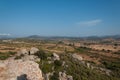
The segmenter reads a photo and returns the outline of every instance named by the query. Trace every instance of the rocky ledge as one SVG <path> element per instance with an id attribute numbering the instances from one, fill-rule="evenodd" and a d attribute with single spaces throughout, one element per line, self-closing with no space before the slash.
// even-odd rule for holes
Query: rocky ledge
<path id="1" fill-rule="evenodd" d="M 8 60 L 10 61 L 6 60 L 4 61 L 0 61 L 0 80 L 43 80 L 42 73 L 40 69 L 39 70 L 39 65 L 36 63 L 32 61 L 28 61 L 18 60 Z"/>

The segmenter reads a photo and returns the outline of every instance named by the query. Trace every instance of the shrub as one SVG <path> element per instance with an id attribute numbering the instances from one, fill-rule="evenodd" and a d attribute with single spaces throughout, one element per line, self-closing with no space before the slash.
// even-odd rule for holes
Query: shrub
<path id="1" fill-rule="evenodd" d="M 54 72 L 52 76 L 51 75 L 50 80 L 59 80 L 59 74 L 56 72 Z"/>
<path id="2" fill-rule="evenodd" d="M 55 66 L 61 66 L 62 64 L 62 62 L 58 60 L 55 60 L 54 62 Z"/>
<path id="3" fill-rule="evenodd" d="M 42 68 L 43 73 L 53 72 L 52 71 L 52 65 L 50 64 L 44 64 L 44 66 Z"/>
<path id="4" fill-rule="evenodd" d="M 0 52 L 0 60 L 4 60 L 10 57 L 10 56 L 15 54 L 15 52 L 3 52 L 5 53 Z"/>
<path id="5" fill-rule="evenodd" d="M 45 53 L 45 52 L 41 50 L 41 51 L 36 52 L 35 55 L 39 57 L 39 58 L 43 60 L 47 59 L 47 53 Z"/>

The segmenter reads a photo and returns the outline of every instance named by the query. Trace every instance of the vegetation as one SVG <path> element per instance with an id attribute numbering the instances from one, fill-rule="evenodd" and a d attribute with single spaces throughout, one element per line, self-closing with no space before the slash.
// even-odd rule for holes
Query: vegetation
<path id="1" fill-rule="evenodd" d="M 113 76 L 109 76 L 105 74 L 103 74 L 103 73 L 98 71 L 94 69 L 93 70 L 88 68 L 85 66 L 78 63 L 78 62 L 71 58 L 70 57 L 69 55 L 62 55 L 61 58 L 62 56 L 62 60 L 66 61 L 66 65 L 68 65 L 68 67 L 66 67 L 63 69 L 67 71 L 67 74 L 72 75 L 74 80 L 119 80 L 119 77 L 115 76 L 117 77 Z"/>
<path id="2" fill-rule="evenodd" d="M 14 52 L 0 52 L 0 60 L 4 60 L 14 55 L 16 53 Z"/>
<path id="3" fill-rule="evenodd" d="M 54 72 L 52 76 L 51 75 L 50 80 L 59 80 L 59 77 L 58 79 L 59 75 L 57 72 Z"/>
<path id="4" fill-rule="evenodd" d="M 56 72 L 59 71 L 63 70 L 62 69 L 62 61 L 58 60 L 55 60 L 54 63 L 54 68 Z"/>
<path id="5" fill-rule="evenodd" d="M 75 49 L 77 51 L 75 52 L 84 53 L 89 53 L 87 52 L 91 50 L 92 49 L 85 47 L 79 47 Z"/>
<path id="6" fill-rule="evenodd" d="M 52 72 L 52 70 L 53 64 L 50 64 L 46 61 L 41 61 L 43 62 L 39 64 L 41 65 L 39 65 L 43 72 L 43 73 L 47 74 L 46 73 Z"/>
<path id="7" fill-rule="evenodd" d="M 42 62 L 40 62 L 40 68 L 42 69 L 43 73 L 45 73 L 46 75 L 46 73 L 55 71 L 54 73 L 50 78 L 50 80 L 58 80 L 58 73 L 62 71 L 66 71 L 66 74 L 73 76 L 73 79 L 76 80 L 119 80 L 120 77 L 119 72 L 120 68 L 119 70 L 120 65 L 119 67 L 119 61 L 118 63 L 114 63 L 110 62 L 113 64 L 104 63 L 102 64 L 106 65 L 106 68 L 115 70 L 116 73 L 110 76 L 106 75 L 108 74 L 102 74 L 104 73 L 99 71 L 95 69 L 93 69 L 93 70 L 86 67 L 87 66 L 82 65 L 70 57 L 70 54 L 62 54 L 60 55 L 61 59 L 60 61 L 56 60 L 55 59 L 54 63 L 50 63 L 50 65 L 48 62 L 49 60 L 43 58 Z M 65 65 L 63 67 L 62 65 L 62 61 L 65 61 Z M 49 56 L 51 55 L 47 56 L 47 57 L 51 57 Z M 117 70 L 119 71 L 116 71 Z"/>
<path id="8" fill-rule="evenodd" d="M 37 56 L 42 60 L 48 59 L 47 58 L 47 53 L 46 53 L 42 50 L 41 50 L 36 53 L 34 54 Z"/>
<path id="9" fill-rule="evenodd" d="M 47 53 L 42 50 L 41 50 L 36 53 L 34 54 L 37 56 L 42 60 L 39 62 L 39 66 L 42 70 L 44 74 L 45 72 L 45 74 L 49 72 L 53 72 L 52 71 L 53 64 L 51 63 L 50 65 L 48 62 L 47 57 L 51 57 L 53 55 L 51 53 Z"/>
<path id="10" fill-rule="evenodd" d="M 54 62 L 55 66 L 61 66 L 62 64 L 62 62 L 58 60 L 55 60 Z"/>
<path id="11" fill-rule="evenodd" d="M 107 61 L 109 60 L 102 61 L 103 65 L 108 69 L 109 69 L 114 73 L 112 75 L 116 77 L 120 78 L 120 73 L 119 75 L 120 71 L 120 59 L 113 61 Z"/>

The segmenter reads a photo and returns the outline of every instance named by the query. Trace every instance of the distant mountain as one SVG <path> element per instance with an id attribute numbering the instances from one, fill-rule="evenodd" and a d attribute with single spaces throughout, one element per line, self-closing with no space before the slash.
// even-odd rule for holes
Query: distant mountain
<path id="1" fill-rule="evenodd" d="M 104 38 L 109 38 L 116 39 L 120 39 L 120 35 L 112 35 L 108 36 L 101 37 Z"/>
<path id="2" fill-rule="evenodd" d="M 38 35 L 32 35 L 30 36 L 26 37 L 28 38 L 40 38 L 40 36 Z"/>
<path id="3" fill-rule="evenodd" d="M 7 39 L 12 38 L 10 36 L 6 35 L 0 35 L 0 39 Z"/>
<path id="4" fill-rule="evenodd" d="M 35 35 L 31 35 L 33 36 L 29 36 L 25 38 L 36 39 L 51 39 L 49 40 L 53 39 L 51 40 L 58 39 L 71 39 L 84 40 L 82 39 L 89 40 L 99 40 L 112 38 L 113 39 L 119 39 L 120 41 L 120 35 L 116 35 L 104 36 L 95 36 L 81 37 L 73 37 L 59 36 L 43 36 Z"/>

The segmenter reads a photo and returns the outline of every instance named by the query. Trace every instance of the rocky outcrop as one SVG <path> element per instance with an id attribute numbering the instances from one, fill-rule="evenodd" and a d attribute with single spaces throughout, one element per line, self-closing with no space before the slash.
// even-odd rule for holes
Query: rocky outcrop
<path id="1" fill-rule="evenodd" d="M 36 63 L 32 61 L 28 61 L 18 60 L 9 60 L 11 61 L 5 60 L 7 61 L 0 62 L 0 80 L 21 80 L 19 79 L 27 80 L 25 79 L 30 80 L 43 80 L 42 73 L 40 69 L 39 70 L 39 65 Z"/>
<path id="2" fill-rule="evenodd" d="M 27 49 L 22 49 L 16 53 L 18 53 L 18 55 L 23 54 L 28 54 L 28 53 Z"/>
<path id="3" fill-rule="evenodd" d="M 59 54 L 58 56 L 56 53 L 55 53 L 53 53 L 53 60 L 60 60 Z"/>
<path id="4" fill-rule="evenodd" d="M 41 59 L 36 56 L 32 55 L 24 55 L 24 57 L 22 57 L 22 60 L 27 61 L 33 61 L 37 62 L 38 61 L 39 63 L 40 60 Z"/>
<path id="5" fill-rule="evenodd" d="M 22 59 L 24 61 L 36 61 L 34 62 L 39 61 L 41 61 L 39 60 L 41 59 L 36 56 L 32 54 L 35 54 L 38 50 L 39 52 L 39 49 L 34 47 L 29 50 L 25 49 L 21 49 L 20 52 L 19 50 L 16 56 L 20 56 L 21 58 L 19 59 Z M 21 57 L 21 55 L 22 55 L 22 56 Z"/>
<path id="6" fill-rule="evenodd" d="M 33 46 L 30 50 L 30 54 L 34 54 L 39 51 L 39 49 L 34 47 Z"/>
<path id="7" fill-rule="evenodd" d="M 82 61 L 83 60 L 82 56 L 81 56 L 77 54 L 72 54 L 72 57 L 80 61 Z"/>
<path id="8" fill-rule="evenodd" d="M 59 80 L 73 80 L 73 77 L 69 75 L 68 75 L 64 72 L 59 72 Z"/>
<path id="9" fill-rule="evenodd" d="M 25 49 L 21 49 L 20 51 L 18 51 L 19 56 L 21 54 L 32 55 L 39 51 L 39 49 L 35 47 L 31 47 L 33 48 L 30 48 L 30 50 Z"/>

